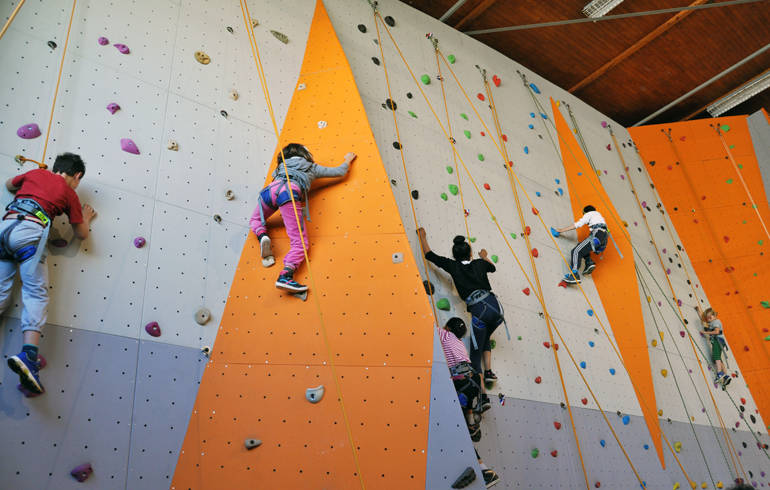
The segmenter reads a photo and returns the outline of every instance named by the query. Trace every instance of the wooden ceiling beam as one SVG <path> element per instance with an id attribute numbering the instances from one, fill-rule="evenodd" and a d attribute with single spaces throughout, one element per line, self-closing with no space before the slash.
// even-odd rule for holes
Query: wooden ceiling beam
<path id="1" fill-rule="evenodd" d="M 598 79 L 608 71 L 622 62 L 639 50 L 663 34 L 675 25 L 691 14 L 694 10 L 685 10 L 678 13 L 609 61 L 569 89 L 569 93 L 573 93 L 588 85 Z M 691 7 L 697 6 L 707 2 L 710 0 L 696 0 L 688 6 Z"/>
<path id="2" fill-rule="evenodd" d="M 459 30 L 467 24 L 473 21 L 477 18 L 482 14 L 494 4 L 496 0 L 482 0 L 459 21 L 453 26 L 457 30 Z"/>

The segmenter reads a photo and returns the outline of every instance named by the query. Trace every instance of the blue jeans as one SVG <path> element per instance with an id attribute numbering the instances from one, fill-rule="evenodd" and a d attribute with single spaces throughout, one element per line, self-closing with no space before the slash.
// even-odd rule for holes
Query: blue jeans
<path id="1" fill-rule="evenodd" d="M 15 276 L 18 267 L 22 284 L 21 290 L 23 307 L 21 319 L 22 332 L 29 330 L 40 331 L 47 319 L 47 309 L 49 300 L 48 291 L 48 270 L 45 261 L 45 253 L 41 259 L 36 261 L 34 256 L 20 264 L 12 260 L 0 260 L 0 312 L 4 312 L 9 305 Z M 14 249 L 40 240 L 45 229 L 40 225 L 29 221 L 21 221 L 12 231 L 8 239 L 10 248 Z M 0 233 L 12 224 L 15 220 L 1 220 L 0 225 Z M 47 245 L 38 243 L 38 247 Z"/>
<path id="2" fill-rule="evenodd" d="M 478 347 L 475 346 L 471 343 L 470 359 L 473 366 L 478 372 L 482 372 L 481 362 L 482 352 L 487 351 L 491 351 L 491 345 L 490 338 L 496 329 L 504 320 L 502 308 L 497 299 L 492 293 L 483 300 L 467 308 L 472 316 L 472 326 Z"/>

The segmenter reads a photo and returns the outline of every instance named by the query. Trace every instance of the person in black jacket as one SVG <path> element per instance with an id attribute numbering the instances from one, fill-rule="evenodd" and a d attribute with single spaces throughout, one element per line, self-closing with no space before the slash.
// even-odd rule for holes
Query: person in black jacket
<path id="1" fill-rule="evenodd" d="M 495 381 L 497 377 L 491 368 L 491 348 L 490 337 L 497 327 L 504 322 L 503 309 L 491 289 L 487 274 L 497 271 L 494 263 L 488 258 L 486 250 L 482 249 L 479 253 L 479 259 L 471 260 L 472 251 L 470 245 L 463 236 L 456 236 L 453 241 L 452 253 L 454 260 L 433 253 L 428 244 L 424 227 L 417 230 L 425 258 L 450 274 L 460 297 L 466 302 L 468 311 L 472 314 L 472 342 L 470 355 L 471 363 L 478 372 L 482 373 L 482 390 L 486 381 Z M 486 410 L 491 406 L 489 400 L 485 392 L 482 396 L 482 404 Z M 481 365 L 482 355 L 486 369 L 482 371 Z"/>

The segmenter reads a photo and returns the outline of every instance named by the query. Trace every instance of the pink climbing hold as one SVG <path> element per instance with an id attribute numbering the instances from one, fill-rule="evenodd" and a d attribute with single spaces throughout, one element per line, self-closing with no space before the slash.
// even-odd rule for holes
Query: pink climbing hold
<path id="1" fill-rule="evenodd" d="M 131 52 L 130 51 L 127 45 L 119 43 L 113 45 L 116 47 L 120 53 L 124 54 L 128 54 Z"/>
<path id="2" fill-rule="evenodd" d="M 109 40 L 105 37 L 101 36 L 103 37 L 99 37 L 97 41 L 99 45 L 100 45 L 104 46 L 109 44 Z"/>
<path id="3" fill-rule="evenodd" d="M 156 322 L 149 322 L 145 327 L 146 332 L 150 335 L 154 337 L 159 337 L 161 334 L 161 330 L 158 323 Z"/>
<path id="4" fill-rule="evenodd" d="M 606 147 L 607 150 L 610 151 L 611 151 L 611 144 L 608 144 Z"/>
<path id="5" fill-rule="evenodd" d="M 33 139 L 39 137 L 41 133 L 39 126 L 35 123 L 30 123 L 22 126 L 17 129 L 17 136 L 23 139 Z"/>
<path id="6" fill-rule="evenodd" d="M 647 205 L 646 201 L 642 201 L 641 204 L 642 207 L 646 207 Z"/>
<path id="7" fill-rule="evenodd" d="M 138 155 L 140 153 L 138 148 L 135 143 L 131 139 L 127 138 L 120 139 L 121 149 L 126 152 Z"/>
<path id="8" fill-rule="evenodd" d="M 606 128 L 608 125 L 607 121 L 601 121 L 601 124 L 602 128 Z"/>
<path id="9" fill-rule="evenodd" d="M 146 239 L 143 237 L 136 237 L 133 242 L 134 246 L 137 248 L 143 248 L 146 243 Z"/>
<path id="10" fill-rule="evenodd" d="M 498 87 L 499 87 L 501 83 L 501 79 L 496 75 L 493 75 L 492 80 L 495 86 Z"/>
<path id="11" fill-rule="evenodd" d="M 111 114 L 115 114 L 117 111 L 121 109 L 121 108 L 117 103 L 111 102 L 113 103 L 108 104 L 106 108 Z"/>
<path id="12" fill-rule="evenodd" d="M 90 477 L 93 472 L 93 469 L 90 463 L 84 463 L 73 468 L 70 473 L 72 477 L 76 479 L 79 482 L 83 482 Z"/>
<path id="13" fill-rule="evenodd" d="M 681 331 L 679 332 L 681 337 L 684 338 L 686 335 L 685 331 Z"/>

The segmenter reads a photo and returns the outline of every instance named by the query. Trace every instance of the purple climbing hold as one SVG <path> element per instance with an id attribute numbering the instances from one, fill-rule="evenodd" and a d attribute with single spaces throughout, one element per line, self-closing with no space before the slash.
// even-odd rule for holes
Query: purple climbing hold
<path id="1" fill-rule="evenodd" d="M 50 241 L 51 245 L 58 248 L 63 248 L 67 246 L 68 244 L 67 240 L 62 238 L 58 238 Z"/>
<path id="2" fill-rule="evenodd" d="M 116 47 L 120 53 L 124 54 L 128 54 L 131 52 L 130 51 L 127 45 L 119 43 L 113 44 L 115 48 Z"/>
<path id="3" fill-rule="evenodd" d="M 146 332 L 150 335 L 154 337 L 159 337 L 161 334 L 161 330 L 158 323 L 156 322 L 149 322 L 145 327 Z"/>
<path id="4" fill-rule="evenodd" d="M 109 103 L 106 108 L 111 114 L 115 114 L 118 110 L 122 109 L 121 108 L 117 103 L 111 102 L 113 103 Z"/>
<path id="5" fill-rule="evenodd" d="M 94 472 L 90 463 L 85 463 L 80 465 L 79 465 L 72 469 L 70 473 L 72 477 L 76 479 L 79 482 L 84 482 Z"/>
<path id="6" fill-rule="evenodd" d="M 678 299 L 677 302 L 678 306 L 681 307 L 683 303 L 682 303 L 681 299 Z"/>
<path id="7" fill-rule="evenodd" d="M 109 40 L 105 37 L 101 36 L 103 37 L 99 37 L 97 41 L 100 45 L 104 46 L 109 44 Z"/>
<path id="8" fill-rule="evenodd" d="M 126 152 L 138 155 L 140 153 L 138 148 L 136 144 L 131 139 L 127 138 L 120 139 L 121 149 Z"/>
<path id="9" fill-rule="evenodd" d="M 39 126 L 35 123 L 30 123 L 22 126 L 18 128 L 17 133 L 18 136 L 23 139 L 33 139 L 39 137 L 41 133 Z"/>
<path id="10" fill-rule="evenodd" d="M 642 201 L 641 204 L 642 207 L 646 207 L 647 204 L 646 201 Z"/>
<path id="11" fill-rule="evenodd" d="M 137 248 L 143 248 L 146 243 L 146 239 L 143 237 L 136 237 L 133 242 L 134 246 Z"/>
<path id="12" fill-rule="evenodd" d="M 608 125 L 609 124 L 605 121 L 601 121 L 601 124 L 602 128 L 606 128 Z"/>

